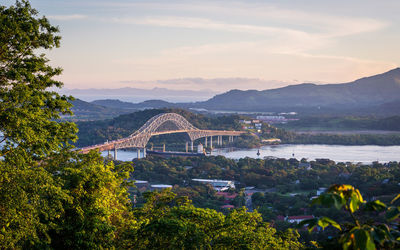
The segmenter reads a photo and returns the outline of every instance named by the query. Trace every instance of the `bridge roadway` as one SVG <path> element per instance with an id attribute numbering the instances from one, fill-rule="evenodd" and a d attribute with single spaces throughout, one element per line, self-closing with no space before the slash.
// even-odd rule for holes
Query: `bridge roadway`
<path id="1" fill-rule="evenodd" d="M 193 141 L 200 138 L 205 138 L 205 146 L 207 146 L 208 139 L 206 138 L 210 137 L 209 143 L 211 147 L 213 142 L 212 136 L 217 136 L 217 143 L 222 146 L 222 136 L 229 136 L 229 142 L 233 141 L 233 138 L 245 133 L 244 131 L 211 130 L 202 130 L 195 127 L 186 120 L 185 118 L 178 114 L 174 113 L 162 113 L 151 118 L 138 130 L 128 137 L 86 147 L 80 149 L 80 153 L 87 153 L 91 150 L 106 151 L 115 149 L 114 158 L 116 158 L 116 149 L 131 148 L 144 149 L 150 138 L 157 135 L 179 133 L 187 133 L 190 139 L 192 152 L 193 150 Z M 167 122 L 172 122 L 176 128 L 172 129 L 162 129 L 162 125 Z"/>

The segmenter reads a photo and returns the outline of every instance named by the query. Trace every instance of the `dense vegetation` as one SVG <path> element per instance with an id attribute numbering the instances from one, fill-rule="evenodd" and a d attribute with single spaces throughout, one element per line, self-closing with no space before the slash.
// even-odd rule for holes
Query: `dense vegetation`
<path id="1" fill-rule="evenodd" d="M 400 131 L 400 116 L 392 116 L 383 118 L 379 117 L 374 117 L 366 116 L 362 117 L 356 116 L 324 116 L 313 116 L 299 117 L 299 120 L 289 122 L 285 124 L 279 125 L 279 127 L 288 129 L 311 130 L 334 130 L 332 131 L 341 130 L 379 130 L 396 131 Z"/>
<path id="2" fill-rule="evenodd" d="M 400 145 L 400 133 L 390 134 L 344 134 L 336 133 L 338 134 L 316 133 L 298 133 L 287 130 L 281 128 L 269 127 L 264 127 L 262 137 L 267 138 L 277 138 L 281 139 L 282 143 L 287 144 L 321 144 L 344 145 Z"/>
<path id="3" fill-rule="evenodd" d="M 381 164 L 376 162 L 371 165 L 364 165 L 348 163 L 338 163 L 325 159 L 309 162 L 304 159 L 300 162 L 295 159 L 258 159 L 246 158 L 236 161 L 220 156 L 214 157 L 192 158 L 155 158 L 141 159 L 134 162 L 135 172 L 130 176 L 134 179 L 147 180 L 152 183 L 161 183 L 173 185 L 172 191 L 177 194 L 187 196 L 191 198 L 195 206 L 215 209 L 224 212 L 223 201 L 218 193 L 206 185 L 200 185 L 192 180 L 192 178 L 236 180 L 236 190 L 230 190 L 239 195 L 229 202 L 237 207 L 243 206 L 243 189 L 250 187 L 246 192 L 253 193 L 251 197 L 252 205 L 247 204 L 248 209 L 257 209 L 265 222 L 273 222 L 273 226 L 278 230 L 284 230 L 296 226 L 280 219 L 287 216 L 313 215 L 317 218 L 328 217 L 340 224 L 345 224 L 354 220 L 345 210 L 338 210 L 333 207 L 309 206 L 311 198 L 316 197 L 317 190 L 337 184 L 348 184 L 359 187 L 360 192 L 366 201 L 380 200 L 389 203 L 400 191 L 399 181 L 400 177 L 400 164 L 396 162 Z M 340 231 L 330 228 L 326 231 L 317 231 L 310 234 L 304 231 L 300 231 L 302 241 L 307 242 L 313 240 L 318 241 L 321 246 L 331 247 L 339 244 L 337 239 L 340 235 Z M 367 216 L 357 211 L 357 216 L 361 216 L 362 221 L 371 220 L 384 221 L 385 214 L 373 213 Z M 142 204 L 140 191 L 136 190 L 132 192 L 139 196 L 138 205 Z"/>

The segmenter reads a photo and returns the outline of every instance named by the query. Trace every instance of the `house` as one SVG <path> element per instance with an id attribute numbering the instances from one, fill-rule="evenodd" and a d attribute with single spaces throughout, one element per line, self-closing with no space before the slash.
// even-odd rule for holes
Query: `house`
<path id="1" fill-rule="evenodd" d="M 168 188 L 172 188 L 172 185 L 162 184 L 155 184 L 150 186 L 152 191 L 155 190 L 160 190 Z"/>
<path id="2" fill-rule="evenodd" d="M 225 198 L 225 200 L 232 200 L 238 196 L 238 194 L 237 193 L 233 193 L 231 194 L 227 192 L 217 192 L 216 196 L 217 194 L 217 196 L 221 196 Z"/>
<path id="3" fill-rule="evenodd" d="M 302 168 L 307 170 L 311 170 L 311 164 L 308 162 L 300 162 L 298 165 L 299 168 Z"/>
<path id="4" fill-rule="evenodd" d="M 311 219 L 312 219 L 315 217 L 311 215 L 302 215 L 300 216 L 290 216 L 286 217 L 286 221 L 288 221 L 290 223 L 299 223 L 304 220 Z"/>
<path id="5" fill-rule="evenodd" d="M 269 144 L 277 144 L 281 143 L 281 140 L 277 138 L 271 138 L 269 139 L 264 139 L 263 138 L 262 143 Z"/>
<path id="6" fill-rule="evenodd" d="M 238 122 L 245 124 L 251 124 L 251 121 L 249 120 L 241 120 Z"/>
<path id="7" fill-rule="evenodd" d="M 234 205 L 224 205 L 222 206 L 221 207 L 221 208 L 226 209 L 233 209 L 234 207 Z"/>
<path id="8" fill-rule="evenodd" d="M 326 188 L 322 188 L 324 187 L 320 188 L 317 190 L 317 196 L 321 195 L 323 193 L 328 189 Z"/>
<path id="9" fill-rule="evenodd" d="M 147 188 L 149 185 L 148 181 L 140 180 L 134 180 L 134 184 L 138 189 Z"/>
<path id="10" fill-rule="evenodd" d="M 191 179 L 194 181 L 199 182 L 205 184 L 210 184 L 215 190 L 220 191 L 224 191 L 229 189 L 230 188 L 235 188 L 234 181 L 226 180 L 220 180 L 202 179 Z"/>

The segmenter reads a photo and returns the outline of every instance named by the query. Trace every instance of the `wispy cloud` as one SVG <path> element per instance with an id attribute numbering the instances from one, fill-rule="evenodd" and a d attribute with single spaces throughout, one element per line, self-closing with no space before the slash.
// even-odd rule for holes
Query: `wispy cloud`
<path id="1" fill-rule="evenodd" d="M 78 20 L 87 19 L 88 17 L 89 16 L 78 14 L 73 14 L 69 15 L 54 15 L 46 16 L 50 19 L 61 21 Z"/>

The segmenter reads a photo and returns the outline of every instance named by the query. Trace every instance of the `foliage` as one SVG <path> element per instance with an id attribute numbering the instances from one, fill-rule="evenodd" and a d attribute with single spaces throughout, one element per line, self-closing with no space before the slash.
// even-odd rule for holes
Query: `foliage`
<path id="1" fill-rule="evenodd" d="M 130 184 L 127 180 L 133 169 L 130 164 L 126 164 L 115 167 L 113 163 L 104 164 L 102 158 L 97 154 L 93 153 L 88 155 L 82 155 L 76 156 L 76 161 L 61 161 L 57 159 L 55 162 L 49 162 L 48 166 L 51 171 L 55 170 L 54 166 L 58 163 L 57 171 L 54 178 L 55 181 L 62 184 L 62 188 L 68 196 L 69 200 L 63 203 L 64 214 L 63 212 L 57 221 L 57 227 L 50 232 L 51 240 L 51 247 L 59 249 L 81 249 L 110 248 L 114 246 L 123 245 L 124 241 L 123 235 L 125 231 L 135 228 L 135 221 L 131 212 L 128 196 L 128 188 Z M 64 162 L 61 166 L 59 162 Z"/>
<path id="2" fill-rule="evenodd" d="M 375 213 L 380 212 L 386 212 L 386 218 L 388 222 L 392 221 L 400 215 L 399 207 L 395 206 L 386 207 L 388 206 L 379 200 L 365 202 L 358 189 L 350 185 L 333 185 L 323 194 L 313 200 L 312 204 L 317 205 L 322 205 L 330 207 L 334 207 L 339 210 L 343 209 L 352 217 L 352 222 L 341 226 L 339 223 L 327 217 L 323 217 L 302 221 L 299 226 L 308 225 L 309 231 L 312 231 L 317 225 L 323 229 L 330 225 L 341 231 L 339 242 L 344 249 L 376 249 L 377 247 L 384 248 L 398 248 L 400 244 L 399 240 L 400 232 L 393 228 L 388 224 L 377 222 L 371 222 L 366 221 L 364 222 L 360 219 L 366 219 L 355 213 L 360 211 L 362 206 L 362 212 L 366 213 L 369 212 Z M 390 202 L 393 204 L 399 196 L 398 196 Z"/>
<path id="3" fill-rule="evenodd" d="M 140 225 L 139 229 L 133 237 L 135 239 L 132 246 L 138 249 L 163 249 L 167 248 L 178 249 L 277 249 L 298 249 L 303 247 L 297 240 L 298 235 L 294 231 L 289 231 L 285 234 L 281 235 L 277 235 L 275 230 L 262 222 L 261 216 L 256 212 L 250 213 L 243 209 L 233 211 L 226 216 L 211 209 L 207 209 L 197 208 L 190 204 L 190 200 L 177 196 L 168 190 L 164 190 L 160 193 L 151 193 L 147 194 L 147 202 L 143 207 L 135 210 L 135 214 Z"/>
<path id="4" fill-rule="evenodd" d="M 52 68 L 44 54 L 36 55 L 37 51 L 49 49 L 59 46 L 60 37 L 56 35 L 59 29 L 51 25 L 45 17 L 37 17 L 37 11 L 32 9 L 28 1 L 17 1 L 15 5 L 8 7 L 0 6 L 0 130 L 2 146 L 0 150 L 0 242 L 1 248 L 12 249 L 27 248 L 98 248 L 113 247 L 115 243 L 123 242 L 122 231 L 135 225 L 128 203 L 125 181 L 130 170 L 122 166 L 115 167 L 111 164 L 103 165 L 103 159 L 94 154 L 83 156 L 71 151 L 70 142 L 76 139 L 76 124 L 60 121 L 60 115 L 71 114 L 68 98 L 47 89 L 51 87 L 61 87 L 61 83 L 52 78 L 61 73 L 61 68 Z"/>
<path id="5" fill-rule="evenodd" d="M 60 146 L 68 146 L 68 142 L 76 139 L 76 126 L 72 123 L 54 121 L 60 118 L 60 114 L 70 114 L 68 97 L 60 95 L 53 91 L 47 91 L 51 87 L 60 87 L 62 83 L 52 79 L 61 73 L 61 69 L 48 66 L 48 60 L 43 53 L 37 56 L 36 51 L 54 48 L 59 46 L 60 37 L 55 35 L 59 29 L 51 25 L 45 17 L 38 18 L 36 10 L 32 9 L 27 1 L 17 1 L 15 5 L 8 8 L 0 5 L 0 133 L 3 137 L 0 142 L 4 142 L 0 152 L 0 156 L 4 157 L 5 162 L 21 166 L 26 163 L 31 164 L 36 161 L 43 159 L 54 152 L 59 150 Z"/>
<path id="6" fill-rule="evenodd" d="M 381 117 L 367 116 L 331 116 L 321 115 L 317 116 L 311 116 L 299 117 L 299 119 L 295 121 L 292 121 L 286 124 L 278 125 L 282 128 L 302 130 L 304 129 L 309 130 L 321 130 L 319 129 L 327 130 L 327 129 L 336 131 L 337 130 L 375 130 L 400 131 L 400 116 Z"/>
<path id="7" fill-rule="evenodd" d="M 266 127 L 263 131 L 262 137 L 267 138 L 277 138 L 281 139 L 281 142 L 287 144 L 317 144 L 340 145 L 400 145 L 400 134 L 396 133 L 382 134 L 364 134 L 356 133 L 352 134 L 330 133 L 298 133 L 287 130 L 280 128 L 271 127 L 269 128 Z"/>

